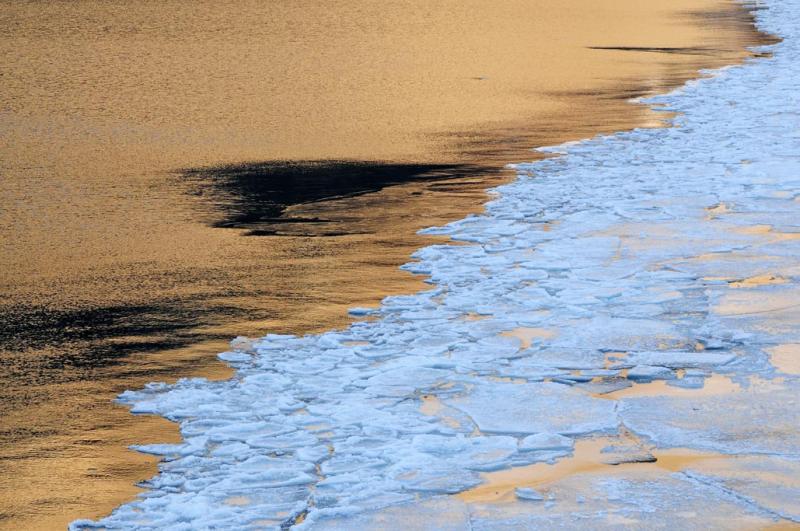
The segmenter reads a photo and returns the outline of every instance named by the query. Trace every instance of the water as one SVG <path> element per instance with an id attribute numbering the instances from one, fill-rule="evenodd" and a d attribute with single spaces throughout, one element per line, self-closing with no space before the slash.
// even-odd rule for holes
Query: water
<path id="1" fill-rule="evenodd" d="M 505 178 L 498 170 L 504 162 L 532 159 L 529 147 L 655 122 L 647 110 L 626 105 L 625 98 L 664 89 L 692 75 L 694 69 L 740 60 L 743 46 L 757 40 L 742 12 L 725 2 L 660 2 L 512 0 L 500 6 L 477 2 L 323 2 L 97 1 L 0 1 L 0 245 L 0 517 L 11 527 L 53 527 L 77 517 L 100 515 L 135 492 L 131 483 L 153 474 L 153 461 L 123 449 L 127 444 L 174 439 L 174 428 L 159 419 L 135 418 L 110 402 L 120 390 L 191 374 L 225 378 L 229 371 L 213 358 L 233 336 L 280 332 L 307 333 L 345 324 L 347 307 L 373 304 L 386 294 L 413 291 L 421 282 L 396 270 L 413 249 L 431 241 L 413 234 L 419 228 L 457 218 L 480 208 L 484 188 Z"/>

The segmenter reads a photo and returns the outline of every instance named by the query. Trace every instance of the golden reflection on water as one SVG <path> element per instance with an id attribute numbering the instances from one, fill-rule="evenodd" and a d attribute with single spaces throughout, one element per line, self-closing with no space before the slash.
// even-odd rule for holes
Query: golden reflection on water
<path id="1" fill-rule="evenodd" d="M 599 398 L 618 400 L 635 397 L 658 396 L 667 396 L 679 398 L 696 397 L 703 397 L 713 395 L 722 395 L 741 391 L 742 387 L 727 377 L 719 374 L 714 374 L 704 379 L 702 388 L 681 387 L 670 384 L 664 380 L 657 380 L 644 384 L 637 384 L 621 390 L 595 396 Z"/>
<path id="2" fill-rule="evenodd" d="M 237 1 L 223 6 L 209 0 L 148 2 L 77 0 L 69 2 L 0 0 L 0 49 L 5 63 L 0 81 L 0 291 L 0 528 L 58 528 L 77 517 L 98 517 L 136 493 L 133 483 L 155 473 L 152 459 L 123 449 L 130 444 L 176 440 L 176 429 L 159 418 L 136 418 L 110 400 L 124 389 L 189 375 L 223 378 L 231 372 L 214 358 L 231 336 L 279 332 L 306 333 L 346 325 L 348 307 L 375 304 L 382 296 L 421 289 L 422 282 L 396 269 L 413 250 L 434 240 L 415 235 L 417 229 L 451 220 L 480 209 L 484 189 L 508 177 L 493 170 L 505 163 L 534 158 L 529 148 L 626 128 L 659 124 L 655 114 L 624 100 L 677 85 L 699 69 L 739 61 L 745 46 L 759 41 L 741 10 L 728 1 L 513 0 L 499 4 L 462 0 L 385 2 Z M 333 201 L 289 205 L 286 216 L 324 219 L 338 236 L 320 237 L 297 224 L 281 224 L 281 237 L 243 237 L 240 230 L 214 228 L 208 222 L 224 216 L 225 198 L 195 190 L 176 169 L 279 159 L 332 159 L 471 164 L 485 169 L 447 183 L 415 182 Z"/>
<path id="3" fill-rule="evenodd" d="M 489 502 L 508 503 L 516 501 L 515 489 L 522 487 L 533 487 L 538 489 L 573 475 L 584 474 L 622 475 L 633 470 L 637 472 L 645 471 L 660 474 L 682 470 L 698 461 L 730 458 L 724 455 L 680 448 L 663 450 L 642 448 L 642 450 L 656 458 L 651 462 L 636 462 L 613 464 L 609 461 L 610 454 L 603 450 L 623 442 L 630 442 L 625 436 L 620 437 L 595 437 L 576 441 L 572 457 L 561 458 L 553 464 L 539 463 L 483 474 L 484 483 L 455 496 L 468 503 L 482 503 Z M 632 439 L 635 445 L 639 440 Z"/>
<path id="4" fill-rule="evenodd" d="M 470 135 L 481 127 L 502 126 L 546 112 L 567 111 L 575 103 L 567 96 L 620 88 L 619 80 L 636 81 L 630 92 L 662 87 L 696 63 L 713 63 L 719 55 L 737 56 L 741 48 L 723 32 L 713 33 L 685 19 L 691 11 L 731 9 L 729 2 L 682 0 L 646 2 L 619 0 L 509 0 L 493 6 L 478 0 L 444 0 L 433 4 L 417 0 L 389 3 L 360 0 L 331 4 L 309 0 L 267 2 L 240 0 L 223 8 L 211 0 L 147 2 L 81 0 L 73 2 L 3 2 L 1 31 L 10 75 L 3 77 L 3 105 L 11 112 L 4 118 L 16 159 L 38 155 L 94 173 L 86 163 L 109 170 L 161 169 L 240 160 L 348 158 L 376 160 L 437 159 L 454 147 L 441 135 Z M 644 51 L 614 52 L 614 47 L 643 47 Z M 652 53 L 662 47 L 675 53 Z"/>
<path id="5" fill-rule="evenodd" d="M 666 475 L 688 471 L 709 475 L 720 474 L 745 484 L 762 481 L 788 488 L 797 488 L 799 481 L 794 465 L 788 469 L 764 467 L 761 456 L 732 455 L 701 451 L 689 448 L 654 448 L 643 443 L 631 434 L 623 431 L 618 437 L 595 437 L 577 440 L 572 455 L 558 460 L 555 464 L 540 463 L 482 474 L 484 483 L 455 496 L 462 501 L 473 505 L 473 510 L 479 511 L 489 504 L 511 504 L 519 501 L 514 490 L 518 488 L 532 487 L 546 499 L 553 488 L 561 482 L 576 477 L 590 483 L 593 476 L 648 479 L 657 481 Z M 786 520 L 777 525 L 775 519 L 755 513 L 748 519 L 738 521 L 730 527 L 737 529 L 798 529 L 798 524 Z M 642 527 L 643 522 L 633 519 L 624 522 L 633 528 Z"/>
<path id="6" fill-rule="evenodd" d="M 782 344 L 769 349 L 770 354 L 771 352 L 770 362 L 781 372 L 794 375 L 800 375 L 800 344 Z"/>

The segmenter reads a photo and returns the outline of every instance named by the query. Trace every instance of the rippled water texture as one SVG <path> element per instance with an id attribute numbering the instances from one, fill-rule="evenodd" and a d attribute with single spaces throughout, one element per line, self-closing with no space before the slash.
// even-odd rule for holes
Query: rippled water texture
<path id="1" fill-rule="evenodd" d="M 153 460 L 125 450 L 127 444 L 174 440 L 176 432 L 165 420 L 136 418 L 110 401 L 118 392 L 151 381 L 190 375 L 225 377 L 229 371 L 213 357 L 233 335 L 317 331 L 347 323 L 347 307 L 373 304 L 386 294 L 414 291 L 420 283 L 395 267 L 425 241 L 414 230 L 452 220 L 480 208 L 484 188 L 507 177 L 497 170 L 504 163 L 534 158 L 527 148 L 607 131 L 658 123 L 645 108 L 628 105 L 625 99 L 670 87 L 693 75 L 694 70 L 741 60 L 744 46 L 759 41 L 742 9 L 722 1 L 516 0 L 501 3 L 446 0 L 441 2 L 177 1 L 13 1 L 0 2 L 0 291 L 0 527 L 29 528 L 58 526 L 75 518 L 100 516 L 136 492 L 131 484 L 154 473 Z"/>

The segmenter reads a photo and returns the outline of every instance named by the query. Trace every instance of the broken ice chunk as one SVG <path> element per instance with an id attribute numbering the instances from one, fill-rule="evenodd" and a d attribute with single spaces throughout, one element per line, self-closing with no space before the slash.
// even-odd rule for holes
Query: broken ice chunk
<path id="1" fill-rule="evenodd" d="M 666 385 L 687 389 L 700 389 L 704 387 L 705 381 L 706 378 L 701 376 L 686 376 L 683 378 L 669 381 Z"/>
<path id="2" fill-rule="evenodd" d="M 246 362 L 251 360 L 251 355 L 241 351 L 235 351 L 233 352 L 225 352 L 218 354 L 218 358 L 224 361 L 233 363 L 242 362 Z"/>
<path id="3" fill-rule="evenodd" d="M 542 501 L 545 499 L 539 492 L 532 488 L 526 487 L 522 488 L 516 488 L 515 491 L 516 496 L 520 499 L 532 501 Z"/>
<path id="4" fill-rule="evenodd" d="M 649 382 L 658 379 L 662 379 L 666 380 L 675 378 L 675 374 L 671 369 L 664 367 L 644 365 L 637 365 L 628 371 L 627 378 L 634 381 L 643 382 Z"/>
<path id="5" fill-rule="evenodd" d="M 394 479 L 402 484 L 402 488 L 409 491 L 424 492 L 438 494 L 455 494 L 472 488 L 480 484 L 481 480 L 477 473 L 469 470 L 461 470 L 447 466 L 439 466 L 431 460 L 421 460 L 416 463 L 409 463 L 395 468 L 399 471 L 405 468 L 404 472 L 396 475 Z"/>
<path id="6" fill-rule="evenodd" d="M 655 351 L 651 352 L 635 352 L 629 354 L 627 361 L 636 365 L 651 365 L 676 369 L 679 368 L 696 368 L 713 367 L 726 364 L 735 359 L 736 355 L 727 353 L 714 353 L 705 351 L 697 352 L 663 351 Z"/>
<path id="7" fill-rule="evenodd" d="M 468 413 L 483 433 L 530 434 L 544 432 L 551 432 L 570 435 L 576 435 L 601 431 L 615 431 L 618 424 L 613 401 L 589 397 L 582 392 L 565 385 L 548 382 L 525 384 L 515 384 L 500 382 L 484 382 L 479 384 L 467 395 L 446 400 L 447 404 Z"/>
<path id="8" fill-rule="evenodd" d="M 651 454 L 647 449 L 637 444 L 627 445 L 613 445 L 602 448 L 601 453 L 605 455 L 601 462 L 611 465 L 618 465 L 628 463 L 649 463 L 657 461 L 656 457 Z"/>
<path id="9" fill-rule="evenodd" d="M 539 433 L 525 437 L 519 444 L 519 450 L 524 451 L 555 450 L 571 450 L 574 445 L 573 439 L 556 433 Z"/>
<path id="10" fill-rule="evenodd" d="M 620 377 L 612 377 L 610 378 L 604 378 L 599 381 L 594 381 L 581 384 L 577 386 L 592 394 L 599 395 L 607 394 L 627 388 L 633 385 L 630 381 Z"/>
<path id="11" fill-rule="evenodd" d="M 752 387 L 738 392 L 715 395 L 680 398 L 659 396 L 627 399 L 620 404 L 620 415 L 629 429 L 660 447 L 687 447 L 726 453 L 761 453 L 793 455 L 800 455 L 800 440 L 797 436 L 797 428 L 800 424 L 800 408 L 790 406 L 796 404 L 800 384 L 787 381 L 780 387 Z"/>
<path id="12" fill-rule="evenodd" d="M 372 314 L 376 312 L 376 310 L 372 308 L 359 307 L 349 308 L 348 313 L 353 316 L 364 316 Z"/>
<path id="13" fill-rule="evenodd" d="M 436 456 L 441 459 L 451 461 L 458 469 L 464 469 L 484 471 L 496 470 L 509 465 L 509 459 L 517 453 L 517 443 L 514 438 L 501 436 L 485 437 L 470 437 L 466 438 L 462 435 L 452 436 L 430 435 L 418 435 L 413 438 L 412 445 L 417 451 Z"/>

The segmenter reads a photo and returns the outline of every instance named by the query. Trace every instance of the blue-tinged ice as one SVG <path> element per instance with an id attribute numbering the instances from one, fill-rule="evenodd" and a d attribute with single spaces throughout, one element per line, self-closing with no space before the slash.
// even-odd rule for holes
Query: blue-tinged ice
<path id="1" fill-rule="evenodd" d="M 543 432 L 553 432 L 565 435 L 583 435 L 593 433 L 615 431 L 618 425 L 615 402 L 591 397 L 566 385 L 546 382 L 526 384 L 487 382 L 477 385 L 467 396 L 451 398 L 445 401 L 450 405 L 467 413 L 474 421 L 479 429 L 485 433 L 527 435 Z"/>

